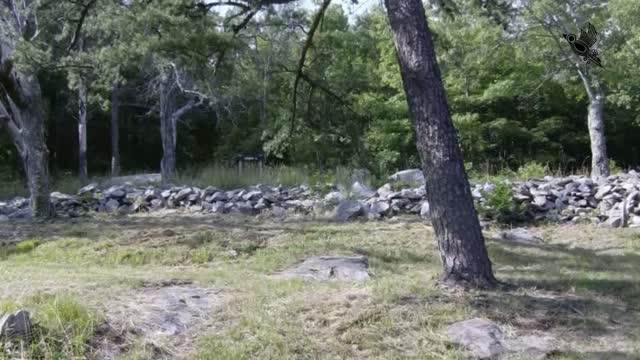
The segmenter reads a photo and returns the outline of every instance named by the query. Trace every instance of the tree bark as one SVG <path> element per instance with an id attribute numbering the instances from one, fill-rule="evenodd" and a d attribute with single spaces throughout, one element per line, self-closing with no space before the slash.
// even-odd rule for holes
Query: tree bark
<path id="1" fill-rule="evenodd" d="M 111 100 L 111 117 L 110 121 L 111 143 L 111 176 L 119 176 L 121 168 L 120 160 L 119 137 L 119 109 L 120 105 L 119 90 L 117 84 L 112 85 Z"/>
<path id="2" fill-rule="evenodd" d="M 48 218 L 53 216 L 54 212 L 50 202 L 49 184 L 48 151 L 45 142 L 43 104 L 39 84 L 35 74 L 23 74 L 11 69 L 6 69 L 5 58 L 1 58 L 4 70 L 9 70 L 2 74 L 1 81 L 4 89 L 0 93 L 0 120 L 8 129 L 12 140 L 21 158 L 27 179 L 27 186 L 30 193 L 30 198 L 32 215 L 36 218 Z"/>
<path id="3" fill-rule="evenodd" d="M 447 282 L 483 287 L 494 286 L 497 282 L 494 276 L 477 215 L 473 202 L 455 130 L 452 122 L 443 84 L 437 63 L 432 38 L 428 28 L 423 5 L 420 0 L 385 0 L 408 104 L 417 139 L 417 148 L 421 158 L 426 181 L 427 199 L 431 208 L 431 218 L 437 238 L 444 271 L 443 280 Z"/>
<path id="4" fill-rule="evenodd" d="M 84 182 L 88 180 L 87 157 L 87 88 L 84 82 L 82 80 L 78 87 L 78 102 L 79 100 L 78 114 L 78 173 L 80 180 Z"/>
<path id="5" fill-rule="evenodd" d="M 582 80 L 589 99 L 588 114 L 588 127 L 590 138 L 592 160 L 591 169 L 591 177 L 595 180 L 600 180 L 610 175 L 606 144 L 604 116 L 604 93 L 595 75 L 585 73 L 582 69 L 578 68 L 578 72 Z"/>
<path id="6" fill-rule="evenodd" d="M 176 121 L 173 115 L 175 111 L 176 103 L 176 92 L 174 84 L 171 83 L 171 77 L 167 77 L 160 83 L 160 111 L 161 139 L 163 151 L 163 156 L 161 162 L 161 175 L 163 183 L 169 183 L 174 178 L 176 169 Z"/>

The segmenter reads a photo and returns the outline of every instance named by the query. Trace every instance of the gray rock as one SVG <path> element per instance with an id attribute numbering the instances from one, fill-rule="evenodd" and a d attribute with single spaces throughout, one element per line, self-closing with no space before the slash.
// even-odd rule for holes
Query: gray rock
<path id="1" fill-rule="evenodd" d="M 29 312 L 25 310 L 19 310 L 13 313 L 6 314 L 0 318 L 0 339 L 3 339 L 11 341 L 20 339 L 27 340 L 29 336 L 31 325 Z"/>
<path id="2" fill-rule="evenodd" d="M 85 186 L 78 190 L 77 195 L 80 196 L 90 193 L 92 193 L 96 191 L 98 187 L 98 184 L 96 183 L 92 183 Z"/>
<path id="3" fill-rule="evenodd" d="M 611 185 L 606 185 L 599 187 L 598 190 L 595 195 L 594 194 L 595 199 L 600 200 L 605 196 L 609 194 L 613 188 L 613 186 Z"/>
<path id="4" fill-rule="evenodd" d="M 193 194 L 193 189 L 188 187 L 181 190 L 175 195 L 175 199 L 173 199 L 177 202 L 185 200 L 189 195 Z"/>
<path id="5" fill-rule="evenodd" d="M 334 191 L 325 195 L 324 200 L 328 205 L 338 205 L 341 201 L 345 200 L 345 196 L 340 192 L 338 191 Z"/>
<path id="6" fill-rule="evenodd" d="M 262 193 L 259 191 L 250 191 L 243 195 L 242 198 L 246 201 L 255 201 L 261 198 Z"/>
<path id="7" fill-rule="evenodd" d="M 379 197 L 383 200 L 387 200 L 390 199 L 392 194 L 395 194 L 392 190 L 391 185 L 387 183 L 379 188 L 378 187 L 377 193 Z"/>
<path id="8" fill-rule="evenodd" d="M 50 197 L 53 202 L 58 202 L 68 200 L 75 200 L 75 198 L 73 196 L 59 192 L 52 192 L 50 195 Z"/>
<path id="9" fill-rule="evenodd" d="M 354 219 L 360 216 L 364 216 L 364 209 L 361 203 L 357 201 L 348 200 L 340 203 L 336 210 L 335 217 L 338 221 L 342 221 L 342 222 Z"/>
<path id="10" fill-rule="evenodd" d="M 217 201 L 217 202 L 211 204 L 210 211 L 214 213 L 224 213 L 226 210 L 226 203 L 221 201 Z M 231 208 L 233 205 L 234 204 L 230 204 Z"/>
<path id="11" fill-rule="evenodd" d="M 278 278 L 288 279 L 291 278 L 300 278 L 308 280 L 328 281 L 329 280 L 356 281 L 364 281 L 370 279 L 370 274 L 368 270 L 368 261 L 366 257 L 358 256 L 321 256 L 304 259 L 304 261 L 275 275 Z"/>
<path id="12" fill-rule="evenodd" d="M 426 201 L 424 201 L 421 206 L 420 211 L 420 216 L 425 219 L 430 218 L 430 207 L 428 202 Z"/>
<path id="13" fill-rule="evenodd" d="M 114 199 L 109 199 L 105 204 L 105 210 L 108 212 L 113 212 L 117 211 L 120 205 L 118 201 Z"/>
<path id="14" fill-rule="evenodd" d="M 127 193 L 125 189 L 121 187 L 112 187 L 106 191 L 106 197 L 110 198 L 119 199 L 123 198 L 125 197 Z"/>
<path id="15" fill-rule="evenodd" d="M 422 196 L 418 194 L 415 190 L 411 189 L 402 189 L 400 192 L 399 196 L 405 198 L 412 200 L 418 200 L 422 198 Z"/>
<path id="16" fill-rule="evenodd" d="M 213 194 L 206 197 L 206 201 L 209 202 L 227 201 L 229 199 L 226 193 L 227 192 L 219 191 Z"/>
<path id="17" fill-rule="evenodd" d="M 157 210 L 163 207 L 163 201 L 159 199 L 154 199 L 150 201 L 150 205 L 153 210 Z"/>
<path id="18" fill-rule="evenodd" d="M 507 340 L 505 345 L 510 353 L 516 353 L 521 356 L 526 356 L 526 359 L 536 360 L 537 359 L 547 359 L 549 354 L 553 353 L 555 349 L 555 341 L 551 336 L 545 335 L 530 334 Z"/>
<path id="19" fill-rule="evenodd" d="M 208 186 L 208 187 L 204 189 L 203 194 L 204 197 L 206 197 L 214 194 L 219 192 L 223 192 L 224 191 L 220 189 L 212 186 Z"/>
<path id="20" fill-rule="evenodd" d="M 33 216 L 32 212 L 30 208 L 20 208 L 13 212 L 8 215 L 8 216 L 10 220 L 23 219 L 31 219 Z"/>
<path id="21" fill-rule="evenodd" d="M 353 194 L 359 198 L 369 198 L 375 196 L 375 192 L 369 188 L 365 185 L 360 183 L 361 182 L 354 182 L 352 186 L 351 190 Z"/>
<path id="22" fill-rule="evenodd" d="M 384 216 L 388 214 L 390 210 L 391 206 L 390 205 L 387 201 L 377 201 L 373 203 L 372 203 L 369 209 L 369 212 L 375 214 L 382 216 Z"/>
<path id="23" fill-rule="evenodd" d="M 474 188 L 476 189 L 472 189 L 472 196 L 473 198 L 478 200 L 483 198 L 483 195 L 480 189 L 478 188 Z"/>
<path id="24" fill-rule="evenodd" d="M 525 244 L 539 244 L 543 243 L 543 239 L 539 236 L 533 233 L 529 230 L 525 228 L 516 228 L 510 230 L 502 231 L 496 239 L 499 240 L 507 241 Z"/>
<path id="25" fill-rule="evenodd" d="M 283 217 L 287 215 L 287 211 L 285 208 L 278 206 L 272 206 L 270 210 L 271 214 L 277 217 Z"/>
<path id="26" fill-rule="evenodd" d="M 4 223 L 9 221 L 9 217 L 6 215 L 0 215 L 0 223 Z"/>
<path id="27" fill-rule="evenodd" d="M 485 359 L 492 359 L 497 357 L 506 352 L 506 348 L 504 342 L 504 334 L 498 325 L 488 320 L 477 318 L 472 319 L 455 323 L 446 328 L 446 335 L 455 343 L 465 347 L 471 353 L 474 358 Z"/>
<path id="28" fill-rule="evenodd" d="M 604 223 L 604 226 L 615 228 L 618 228 L 623 226 L 624 219 L 623 218 L 622 214 L 618 215 L 613 215 L 608 218 Z"/>
<path id="29" fill-rule="evenodd" d="M 263 199 L 271 203 L 278 203 L 280 200 L 280 196 L 279 192 L 275 191 L 271 191 L 267 192 L 264 192 L 263 195 Z"/>
<path id="30" fill-rule="evenodd" d="M 395 173 L 388 178 L 391 182 L 407 184 L 413 187 L 423 186 L 425 183 L 424 175 L 421 169 L 408 169 Z"/>
<path id="31" fill-rule="evenodd" d="M 547 200 L 546 196 L 542 195 L 538 195 L 534 197 L 533 204 L 534 204 L 540 207 L 545 207 L 547 204 Z"/>

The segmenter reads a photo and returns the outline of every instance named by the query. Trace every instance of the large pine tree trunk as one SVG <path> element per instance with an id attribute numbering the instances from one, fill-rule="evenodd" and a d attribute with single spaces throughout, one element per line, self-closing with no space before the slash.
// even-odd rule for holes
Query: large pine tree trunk
<path id="1" fill-rule="evenodd" d="M 120 102 L 118 86 L 115 83 L 112 87 L 111 98 L 111 117 L 110 122 L 111 144 L 111 176 L 117 176 L 120 174 L 121 164 L 120 166 L 119 132 L 119 112 Z"/>
<path id="2" fill-rule="evenodd" d="M 78 130 L 78 173 L 80 180 L 84 182 L 88 179 L 87 158 L 87 89 L 85 84 L 81 81 L 78 88 Z"/>
<path id="3" fill-rule="evenodd" d="M 168 183 L 172 181 L 175 175 L 176 167 L 176 123 L 174 115 L 176 103 L 174 86 L 168 80 L 161 82 L 160 91 L 160 109 L 161 137 L 163 152 L 163 156 L 161 162 L 161 175 L 163 183 Z"/>
<path id="4" fill-rule="evenodd" d="M 394 37 L 398 60 L 412 120 L 417 138 L 417 148 L 421 157 L 426 181 L 427 196 L 431 209 L 431 218 L 438 241 L 444 271 L 443 280 L 447 282 L 460 283 L 478 286 L 492 286 L 496 283 L 472 198 L 456 134 L 451 118 L 439 69 L 436 60 L 433 42 L 428 28 L 423 5 L 420 0 L 384 0 Z"/>

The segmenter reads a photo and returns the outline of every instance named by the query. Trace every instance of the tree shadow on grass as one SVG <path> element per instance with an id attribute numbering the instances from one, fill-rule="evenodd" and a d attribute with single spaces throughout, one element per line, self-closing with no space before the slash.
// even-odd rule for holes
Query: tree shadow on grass
<path id="1" fill-rule="evenodd" d="M 602 254 L 590 249 L 576 248 L 554 244 L 526 245 L 491 241 L 489 248 L 499 278 L 519 287 L 517 290 L 504 292 L 482 292 L 470 300 L 470 305 L 497 321 L 514 325 L 517 329 L 541 331 L 562 334 L 578 343 L 592 338 L 621 337 L 630 344 L 636 344 L 640 339 L 640 263 L 640 255 L 629 252 L 620 255 Z M 570 352 L 556 353 L 557 357 L 565 359 L 638 359 L 638 355 L 620 351 L 610 351 L 594 352 L 590 350 L 583 352 L 573 347 Z"/>

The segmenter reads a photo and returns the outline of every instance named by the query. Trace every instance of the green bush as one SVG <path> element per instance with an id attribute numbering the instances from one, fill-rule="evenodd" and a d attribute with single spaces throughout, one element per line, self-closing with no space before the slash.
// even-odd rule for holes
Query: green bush
<path id="1" fill-rule="evenodd" d="M 481 216 L 487 219 L 494 220 L 500 223 L 510 224 L 520 221 L 524 218 L 524 208 L 514 199 L 511 187 L 507 184 L 502 182 L 497 184 L 492 192 L 483 192 L 483 200 L 478 206 L 478 211 Z"/>
<path id="2" fill-rule="evenodd" d="M 548 174 L 549 170 L 548 166 L 547 166 L 535 161 L 526 163 L 525 165 L 519 167 L 516 175 L 518 179 L 526 180 L 536 178 L 542 178 Z"/>

